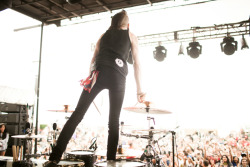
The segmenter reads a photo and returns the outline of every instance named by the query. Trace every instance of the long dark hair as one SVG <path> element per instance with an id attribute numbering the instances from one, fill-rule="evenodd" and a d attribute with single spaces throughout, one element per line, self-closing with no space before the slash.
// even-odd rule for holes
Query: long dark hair
<path id="1" fill-rule="evenodd" d="M 223 162 L 223 157 L 226 157 L 227 158 L 227 162 L 226 162 L 228 166 L 230 166 L 230 162 L 231 163 L 227 155 L 222 155 L 221 158 Z"/>
<path id="2" fill-rule="evenodd" d="M 237 156 L 233 156 L 232 162 L 235 163 L 239 163 L 239 159 Z M 237 158 L 238 160 L 238 162 L 235 162 L 235 158 Z"/>
<path id="3" fill-rule="evenodd" d="M 7 135 L 8 132 L 6 128 L 5 124 L 4 124 L 0 125 L 0 128 L 2 128 L 2 126 L 5 126 L 5 129 L 2 136 L 2 139 L 5 139 Z"/>
<path id="4" fill-rule="evenodd" d="M 126 11 L 124 10 L 122 10 L 122 11 L 116 14 L 112 17 L 111 26 L 110 25 L 109 30 L 114 29 L 119 29 L 124 25 L 128 23 L 128 16 Z"/>

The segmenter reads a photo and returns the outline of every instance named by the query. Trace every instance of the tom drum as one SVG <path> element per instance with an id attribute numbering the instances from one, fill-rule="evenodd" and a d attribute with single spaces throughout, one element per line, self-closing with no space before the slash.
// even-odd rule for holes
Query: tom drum
<path id="1" fill-rule="evenodd" d="M 85 164 L 86 167 L 93 167 L 96 160 L 96 155 L 95 157 L 94 152 L 85 150 L 76 150 L 66 153 L 66 159 L 69 160 L 83 160 Z"/>

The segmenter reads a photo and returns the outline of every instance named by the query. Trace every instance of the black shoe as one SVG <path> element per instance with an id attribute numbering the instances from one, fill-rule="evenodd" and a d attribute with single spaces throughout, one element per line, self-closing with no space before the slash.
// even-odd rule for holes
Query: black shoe
<path id="1" fill-rule="evenodd" d="M 58 162 L 54 161 L 48 161 L 44 163 L 43 166 L 44 167 L 57 167 Z"/>

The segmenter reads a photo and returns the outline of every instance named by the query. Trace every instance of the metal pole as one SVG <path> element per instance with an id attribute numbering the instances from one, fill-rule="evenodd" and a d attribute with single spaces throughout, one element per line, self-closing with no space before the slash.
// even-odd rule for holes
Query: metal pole
<path id="1" fill-rule="evenodd" d="M 173 164 L 172 167 L 175 167 L 175 151 L 174 147 L 175 143 L 175 133 L 176 132 L 172 131 L 172 154 L 173 158 L 172 156 L 173 160 Z"/>
<path id="2" fill-rule="evenodd" d="M 38 115 L 39 111 L 38 113 L 39 107 L 39 100 L 40 84 L 40 79 L 41 63 L 42 47 L 43 35 L 43 31 L 44 23 L 42 23 L 41 26 L 41 31 L 40 46 L 39 61 L 38 77 L 37 92 L 37 98 L 36 113 L 36 124 L 35 133 L 37 136 L 38 132 Z M 35 148 L 34 153 L 38 152 L 37 151 L 37 139 L 35 139 Z"/>

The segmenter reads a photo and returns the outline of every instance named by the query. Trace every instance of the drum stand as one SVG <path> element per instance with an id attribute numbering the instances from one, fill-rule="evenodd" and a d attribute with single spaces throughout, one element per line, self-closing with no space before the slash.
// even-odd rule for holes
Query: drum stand
<path id="1" fill-rule="evenodd" d="M 39 157 L 43 154 L 31 154 L 32 150 L 32 139 L 37 138 L 41 138 L 40 136 L 36 135 L 31 135 L 31 131 L 28 131 L 28 134 L 22 135 L 15 135 L 11 137 L 16 138 L 18 138 L 23 140 L 23 151 L 21 148 L 20 161 L 14 161 L 13 163 L 13 167 L 17 167 L 21 166 L 32 167 L 33 165 L 32 161 L 31 160 L 32 157 Z M 14 159 L 14 155 L 13 153 L 13 157 Z M 18 160 L 18 156 L 17 159 L 15 160 Z M 15 154 L 16 151 L 14 151 Z M 19 153 L 19 148 L 18 151 Z M 15 148 L 13 149 L 15 150 Z"/>
<path id="2" fill-rule="evenodd" d="M 153 126 L 152 128 L 150 123 L 152 119 L 155 125 L 155 121 L 153 117 L 151 117 L 147 116 L 148 124 L 148 135 L 137 135 L 127 134 L 123 133 L 123 128 L 124 122 L 121 123 L 121 135 L 128 137 L 130 137 L 143 138 L 148 140 L 148 144 L 145 149 L 143 154 L 141 155 L 140 160 L 142 161 L 146 160 L 146 167 L 159 167 L 163 164 L 165 166 L 160 157 L 155 150 L 155 148 L 151 145 L 155 143 L 155 141 L 153 141 L 154 130 Z M 149 107 L 147 107 L 146 110 L 149 110 Z M 153 151 L 153 155 L 152 153 Z M 160 151 L 160 148 L 159 149 Z"/>
<path id="3" fill-rule="evenodd" d="M 146 164 L 147 162 L 146 166 L 149 167 L 158 167 L 162 166 L 162 164 L 165 166 L 160 157 L 152 145 L 154 142 L 154 144 L 157 143 L 158 145 L 158 141 L 153 141 L 153 135 L 154 135 L 153 131 L 153 127 L 151 127 L 150 122 L 150 120 L 153 120 L 155 126 L 155 121 L 153 117 L 149 117 L 149 116 L 147 117 L 149 129 L 148 140 L 148 145 L 147 145 L 145 150 L 140 159 L 142 161 L 146 159 Z M 146 109 L 148 113 L 149 107 L 146 108 Z M 152 153 L 153 151 L 153 155 Z M 160 148 L 159 149 L 160 151 Z"/>

